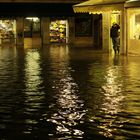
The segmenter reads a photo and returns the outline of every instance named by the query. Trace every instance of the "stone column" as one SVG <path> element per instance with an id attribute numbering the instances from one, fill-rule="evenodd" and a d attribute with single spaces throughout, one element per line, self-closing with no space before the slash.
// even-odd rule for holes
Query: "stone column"
<path id="1" fill-rule="evenodd" d="M 47 45 L 50 44 L 50 18 L 48 17 L 42 17 L 41 20 L 41 29 L 42 43 L 43 45 Z"/>
<path id="2" fill-rule="evenodd" d="M 24 45 L 24 18 L 22 17 L 17 17 L 16 22 L 16 34 L 17 32 L 16 37 L 16 43 L 17 47 L 23 47 Z"/>
<path id="3" fill-rule="evenodd" d="M 68 29 L 69 33 L 68 37 L 69 35 L 68 39 L 68 43 L 72 45 L 73 43 L 74 45 L 75 37 L 75 18 L 73 17 L 69 17 L 68 20 L 68 27 L 69 25 Z"/>
<path id="4" fill-rule="evenodd" d="M 102 27 L 103 31 L 102 32 L 102 36 L 103 38 L 102 37 L 103 41 L 103 51 L 106 52 L 111 52 L 112 48 L 111 50 L 111 46 L 110 31 L 110 13 L 109 12 L 105 12 L 104 14 L 103 12 L 102 19 L 103 17 L 102 22 Z"/>
<path id="5" fill-rule="evenodd" d="M 121 37 L 120 44 L 120 53 L 125 54 L 123 55 L 127 55 L 127 40 L 126 33 L 127 29 L 126 31 L 127 26 L 127 22 L 126 15 L 127 17 L 126 10 L 125 8 L 124 11 L 123 9 L 120 16 L 121 26 L 121 32 L 120 39 Z"/>

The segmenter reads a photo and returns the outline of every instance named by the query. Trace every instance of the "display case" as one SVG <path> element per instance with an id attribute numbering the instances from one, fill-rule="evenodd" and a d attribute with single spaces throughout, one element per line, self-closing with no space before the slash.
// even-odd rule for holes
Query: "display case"
<path id="1" fill-rule="evenodd" d="M 66 43 L 66 27 L 67 29 L 66 25 L 67 27 L 66 20 L 51 20 L 50 27 L 50 42 L 53 43 L 53 42 L 56 43 Z"/>
<path id="2" fill-rule="evenodd" d="M 0 35 L 1 43 L 14 41 L 16 29 L 15 28 L 15 21 L 13 20 L 0 20 Z"/>

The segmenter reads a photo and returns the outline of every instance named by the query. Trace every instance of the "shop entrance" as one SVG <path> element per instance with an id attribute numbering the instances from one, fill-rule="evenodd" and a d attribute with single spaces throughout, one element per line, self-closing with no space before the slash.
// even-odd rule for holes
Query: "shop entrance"
<path id="1" fill-rule="evenodd" d="M 4 19 L 0 20 L 0 45 L 5 45 L 3 44 L 10 45 L 15 45 L 16 31 L 16 20 L 12 19 Z"/>
<path id="2" fill-rule="evenodd" d="M 37 17 L 27 17 L 26 19 L 25 17 L 24 24 L 24 45 L 25 49 L 27 46 L 27 48 L 30 47 L 34 48 L 35 47 L 40 47 L 41 45 L 41 30 L 40 19 Z"/>
<path id="3" fill-rule="evenodd" d="M 67 20 L 63 20 L 57 19 L 59 20 L 53 19 L 51 19 L 50 28 L 50 42 L 53 43 L 68 43 L 68 21 Z"/>

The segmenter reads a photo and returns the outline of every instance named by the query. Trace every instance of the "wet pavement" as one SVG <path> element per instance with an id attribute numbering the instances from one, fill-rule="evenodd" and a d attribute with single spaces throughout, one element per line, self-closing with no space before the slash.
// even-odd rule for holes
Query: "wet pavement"
<path id="1" fill-rule="evenodd" d="M 18 49 L 10 47 L 0 47 L 0 140 L 60 140 L 73 140 L 77 139 L 94 140 L 106 140 L 110 139 L 119 140 L 140 140 L 140 57 L 128 57 L 119 55 L 115 56 L 101 53 L 101 52 L 86 48 L 71 48 L 63 46 L 56 46 L 54 47 L 48 47 L 45 49 Z"/>

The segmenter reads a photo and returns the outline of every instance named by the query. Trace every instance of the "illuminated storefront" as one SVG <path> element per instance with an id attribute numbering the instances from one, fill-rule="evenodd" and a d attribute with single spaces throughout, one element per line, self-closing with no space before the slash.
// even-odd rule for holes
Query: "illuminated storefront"
<path id="1" fill-rule="evenodd" d="M 66 2 L 58 1 L 60 0 L 52 1 L 45 0 L 41 1 L 30 1 L 30 2 L 22 0 L 18 1 L 19 0 L 13 0 L 15 1 L 0 2 L 0 8 L 1 18 L 13 18 L 15 19 L 14 24 L 14 33 L 12 33 L 12 35 L 3 31 L 3 24 L 0 29 L 1 33 L 0 38 L 0 44 L 7 42 L 12 38 L 11 36 L 14 34 L 15 44 L 16 47 L 20 47 L 20 48 L 31 45 L 31 46 L 35 46 L 38 42 L 40 43 L 40 47 L 44 47 L 49 46 L 54 43 L 66 43 L 74 45 L 80 37 L 75 36 L 75 14 L 73 11 L 72 5 L 82 2 L 83 0 L 72 1 L 70 0 Z M 82 38 L 83 42 L 81 43 L 84 44 L 89 43 L 89 40 L 85 41 L 86 40 L 83 36 Z"/>
<path id="2" fill-rule="evenodd" d="M 115 22 L 119 24 L 120 26 L 120 48 L 121 48 L 120 52 L 123 54 L 127 53 L 125 52 L 127 51 L 123 48 L 127 48 L 125 46 L 124 38 L 125 40 L 125 33 L 124 10 L 124 6 L 125 0 L 116 0 L 118 1 L 110 0 L 96 0 L 98 1 L 93 0 L 89 0 L 89 1 L 78 4 L 73 6 L 74 11 L 77 13 L 87 13 L 95 15 L 102 15 L 102 48 L 104 52 L 113 52 L 112 44 L 110 36 L 110 29 L 112 25 L 113 22 Z"/>
<path id="3" fill-rule="evenodd" d="M 134 12 L 135 11 L 135 13 L 131 14 L 130 17 L 130 39 L 140 40 L 140 10 L 136 10 L 136 9 L 132 11 Z M 130 14 L 131 12 L 131 10 L 127 10 L 129 11 Z"/>
<path id="4" fill-rule="evenodd" d="M 127 37 L 127 50 L 128 54 L 133 54 L 140 55 L 140 1 L 136 0 L 135 1 L 131 0 L 130 0 L 125 3 L 125 7 L 127 10 L 127 34 L 128 32 Z"/>
<path id="5" fill-rule="evenodd" d="M 66 20 L 61 20 L 51 19 L 50 28 L 50 42 L 53 43 L 68 43 L 68 21 Z"/>
<path id="6" fill-rule="evenodd" d="M 15 43 L 16 33 L 16 20 L 12 19 L 1 19 L 0 22 L 0 44 L 4 44 L 8 43 L 12 44 L 10 43 Z"/>
<path id="7" fill-rule="evenodd" d="M 24 20 L 24 30 L 23 34 L 24 38 L 24 48 L 40 48 L 42 44 L 41 31 L 41 29 L 40 18 L 36 17 L 26 17 Z"/>
<path id="8" fill-rule="evenodd" d="M 113 22 L 115 22 L 119 24 L 120 26 L 120 41 L 121 53 L 124 54 L 133 54 L 140 55 L 140 10 L 140 0 L 116 0 L 118 1 L 110 0 L 99 0 L 93 1 L 95 0 L 89 0 L 89 1 L 78 4 L 73 6 L 74 11 L 77 13 L 81 13 L 98 14 L 102 14 L 103 18 L 102 19 L 102 25 L 103 31 L 102 29 L 103 44 L 103 48 L 106 52 L 108 49 L 109 53 L 112 45 L 110 39 L 109 32 L 110 34 L 109 30 Z"/>

